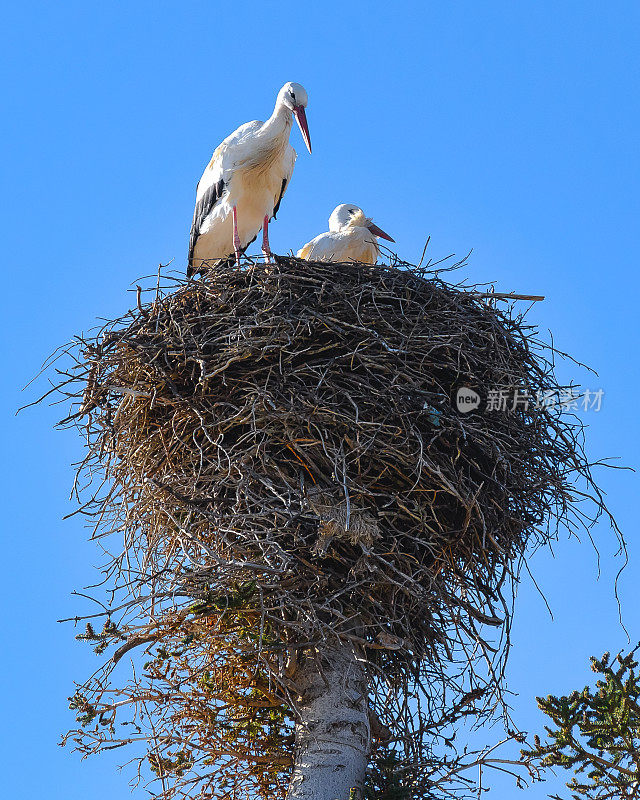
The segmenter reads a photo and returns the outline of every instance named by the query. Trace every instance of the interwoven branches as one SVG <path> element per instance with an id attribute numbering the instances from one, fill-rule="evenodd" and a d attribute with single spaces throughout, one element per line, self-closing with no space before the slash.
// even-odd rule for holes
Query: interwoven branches
<path id="1" fill-rule="evenodd" d="M 406 786 L 429 786 L 435 767 L 429 756 L 429 736 L 445 721 L 496 706 L 508 640 L 510 588 L 526 550 L 548 540 L 558 523 L 577 526 L 586 520 L 578 503 L 590 496 L 597 514 L 603 507 L 581 448 L 582 425 L 555 405 L 461 413 L 453 402 L 457 389 L 558 392 L 551 354 L 517 314 L 499 310 L 469 290 L 407 265 L 320 264 L 279 257 L 274 265 L 214 266 L 204 281 L 181 282 L 66 350 L 76 361 L 63 375 L 62 391 L 76 404 L 63 424 L 77 424 L 86 438 L 86 457 L 79 474 L 91 479 L 96 492 L 81 500 L 100 537 L 117 531 L 125 546 L 104 571 L 115 592 L 105 632 L 85 634 L 103 649 L 114 644 L 117 656 L 74 699 L 85 726 L 73 736 L 84 751 L 147 737 L 151 765 L 166 797 L 201 790 L 203 798 L 258 785 L 267 797 L 282 792 L 291 755 L 291 724 L 297 656 L 335 634 L 356 645 L 369 670 L 380 739 L 391 743 Z M 129 683 L 114 689 L 108 678 L 114 663 L 144 645 L 151 658 Z M 138 735 L 124 735 L 116 725 L 128 708 Z"/>

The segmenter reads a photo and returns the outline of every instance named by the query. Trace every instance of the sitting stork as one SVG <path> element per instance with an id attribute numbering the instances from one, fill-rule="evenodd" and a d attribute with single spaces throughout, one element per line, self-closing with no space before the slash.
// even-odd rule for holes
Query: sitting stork
<path id="1" fill-rule="evenodd" d="M 305 110 L 307 103 L 307 93 L 300 84 L 288 82 L 279 91 L 273 113 L 266 122 L 254 121 L 242 125 L 217 147 L 197 186 L 196 203 L 189 244 L 187 276 L 203 271 L 203 262 L 226 258 L 234 253 L 237 264 L 241 254 L 256 237 L 261 227 L 263 231 L 262 249 L 267 259 L 270 254 L 268 235 L 268 223 L 276 214 L 294 168 L 297 153 L 288 142 L 294 115 L 310 154 L 311 145 Z"/>
<path id="2" fill-rule="evenodd" d="M 317 236 L 301 248 L 297 254 L 298 258 L 309 260 L 342 262 L 353 261 L 368 264 L 375 264 L 379 255 L 378 237 L 394 242 L 393 238 L 380 229 L 371 219 L 366 217 L 362 209 L 352 204 L 343 204 L 336 207 L 329 218 L 329 231 Z"/>

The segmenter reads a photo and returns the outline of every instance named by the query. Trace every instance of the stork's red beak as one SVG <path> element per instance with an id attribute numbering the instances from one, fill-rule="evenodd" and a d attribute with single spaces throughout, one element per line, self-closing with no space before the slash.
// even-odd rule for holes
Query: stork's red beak
<path id="1" fill-rule="evenodd" d="M 376 236 L 392 242 L 396 242 L 393 238 L 381 229 L 376 225 L 370 222 L 368 229 Z"/>
<path id="2" fill-rule="evenodd" d="M 297 122 L 299 126 L 306 145 L 310 154 L 312 152 L 310 136 L 306 116 L 305 110 L 303 106 L 296 106 L 293 110 Z"/>

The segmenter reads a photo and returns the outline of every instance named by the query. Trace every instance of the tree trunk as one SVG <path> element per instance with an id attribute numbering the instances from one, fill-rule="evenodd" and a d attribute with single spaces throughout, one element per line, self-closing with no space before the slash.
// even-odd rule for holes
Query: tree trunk
<path id="1" fill-rule="evenodd" d="M 323 646 L 320 653 L 307 655 L 294 676 L 301 698 L 297 708 L 295 760 L 287 800 L 349 800 L 350 790 L 355 789 L 355 798 L 361 799 L 370 749 L 370 727 L 368 715 L 367 682 L 361 665 L 356 659 L 350 646 L 336 642 Z"/>

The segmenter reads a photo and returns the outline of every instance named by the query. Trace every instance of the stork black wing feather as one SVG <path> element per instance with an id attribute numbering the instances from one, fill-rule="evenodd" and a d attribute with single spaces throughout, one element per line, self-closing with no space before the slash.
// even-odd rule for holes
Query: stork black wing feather
<path id="1" fill-rule="evenodd" d="M 279 197 L 275 205 L 273 210 L 272 219 L 275 219 L 280 207 L 280 206 L 288 181 L 285 177 L 282 181 L 281 189 Z"/>
<path id="2" fill-rule="evenodd" d="M 204 221 L 223 194 L 225 187 L 225 182 L 221 179 L 210 186 L 196 203 L 191 229 L 188 256 L 187 277 L 191 277 L 197 270 L 193 262 L 193 257 L 195 245 L 200 233 L 200 229 Z"/>

